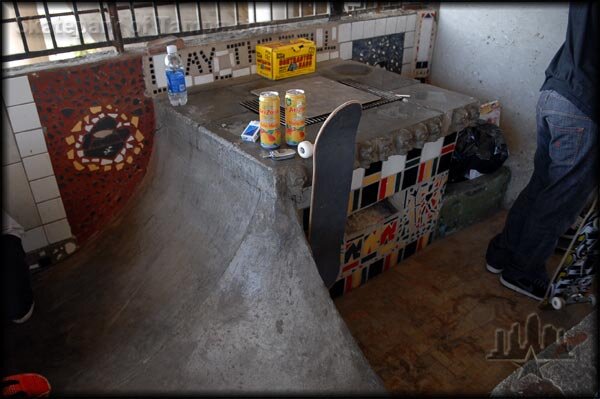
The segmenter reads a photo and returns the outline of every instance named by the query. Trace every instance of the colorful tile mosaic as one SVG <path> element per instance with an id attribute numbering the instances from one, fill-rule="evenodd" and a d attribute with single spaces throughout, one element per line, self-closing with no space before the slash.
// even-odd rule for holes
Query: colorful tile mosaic
<path id="1" fill-rule="evenodd" d="M 274 41 L 303 38 L 316 41 L 318 62 L 338 58 L 337 22 L 311 27 L 281 33 L 265 34 L 237 40 L 223 41 L 182 48 L 178 52 L 186 68 L 186 82 L 188 86 L 203 84 L 218 80 L 222 80 L 256 73 L 255 45 Z M 143 57 L 145 81 L 148 95 L 155 95 L 166 91 L 164 54 Z"/>
<path id="2" fill-rule="evenodd" d="M 458 134 L 454 133 L 427 144 L 423 149 L 413 149 L 405 156 L 371 164 L 367 169 L 355 169 L 356 175 L 362 177 L 362 187 L 353 186 L 348 207 L 349 215 L 345 242 L 341 249 L 340 269 L 338 280 L 330 290 L 331 297 L 335 297 L 346 293 L 426 247 L 432 241 L 442 204 L 442 199 L 448 178 L 449 164 Z M 381 209 L 384 198 L 395 211 L 383 216 Z"/>
<path id="3" fill-rule="evenodd" d="M 432 177 L 449 170 L 449 166 L 457 135 L 456 133 L 439 139 L 435 142 L 429 143 L 422 149 L 414 148 L 405 156 L 392 156 L 386 161 L 373 162 L 367 169 L 359 168 L 354 170 L 352 189 L 348 204 L 348 211 L 349 215 L 368 207 L 416 184 L 428 180 Z"/>
<path id="4" fill-rule="evenodd" d="M 401 202 L 404 207 L 379 221 L 375 216 L 371 224 L 359 232 L 354 232 L 351 237 L 347 237 L 341 251 L 341 264 L 338 280 L 329 291 L 333 297 L 344 294 L 361 285 L 382 272 L 388 270 L 410 256 L 426 247 L 432 241 L 432 234 L 435 228 L 441 207 L 441 199 L 448 176 L 447 171 L 429 180 L 413 186 L 397 194 L 397 202 Z M 375 208 L 370 208 L 369 212 L 376 214 Z M 354 223 L 349 219 L 349 224 Z"/>
<path id="5" fill-rule="evenodd" d="M 423 14 L 435 16 L 435 11 L 429 10 L 414 11 L 406 10 L 396 13 L 399 15 L 381 14 L 379 18 L 349 22 L 334 21 L 285 32 L 257 35 L 250 32 L 237 39 L 194 45 L 180 49 L 179 53 L 186 68 L 186 82 L 188 87 L 256 73 L 255 46 L 262 43 L 298 38 L 305 38 L 316 42 L 318 62 L 334 59 L 355 59 L 374 65 L 378 64 L 390 70 L 411 78 L 415 76 L 417 56 L 423 58 L 418 46 L 419 34 L 422 30 L 428 37 L 428 46 L 432 46 L 435 35 L 435 18 L 426 23 L 421 22 Z M 164 55 L 143 56 L 144 72 L 147 94 L 151 96 L 166 92 Z M 431 58 L 431 49 L 424 54 L 426 62 Z M 424 76 L 423 68 L 420 68 L 419 76 Z"/>
<path id="6" fill-rule="evenodd" d="M 385 217 L 376 216 L 385 212 L 377 208 L 387 207 L 381 203 L 367 210 L 370 216 L 356 214 L 349 219 L 348 225 L 359 225 L 361 221 L 352 220 L 353 217 L 362 217 L 362 223 L 366 218 L 371 223 L 359 231 L 353 231 L 346 239 L 341 249 L 340 269 L 337 282 L 331 288 L 330 293 L 333 297 L 341 295 L 359 286 L 384 271 L 389 269 L 410 256 L 426 247 L 432 240 L 442 203 L 442 197 L 448 177 L 448 172 L 444 172 L 428 180 L 414 185 L 394 195 L 390 201 L 394 206 L 395 212 Z"/>
<path id="7" fill-rule="evenodd" d="M 155 124 L 154 111 L 152 99 L 145 97 L 141 57 L 133 57 L 115 61 L 37 72 L 30 75 L 31 88 L 36 103 L 56 178 L 68 220 L 79 245 L 95 233 L 101 230 L 123 207 L 144 175 L 151 154 Z"/>

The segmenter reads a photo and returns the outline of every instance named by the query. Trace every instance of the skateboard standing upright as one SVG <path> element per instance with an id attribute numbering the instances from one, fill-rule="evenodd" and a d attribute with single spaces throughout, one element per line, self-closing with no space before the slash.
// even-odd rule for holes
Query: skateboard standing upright
<path id="1" fill-rule="evenodd" d="M 549 285 L 547 292 L 540 305 L 545 307 L 549 304 L 556 310 L 562 309 L 566 304 L 589 302 L 595 306 L 596 300 L 594 295 L 590 293 L 592 283 L 594 278 L 598 260 L 598 246 L 599 224 L 596 198 L 587 212 L 565 253 Z"/>
<path id="2" fill-rule="evenodd" d="M 308 236 L 317 268 L 326 286 L 330 288 L 336 280 L 340 265 L 340 249 L 342 245 L 347 217 L 347 206 L 351 188 L 352 175 L 354 166 L 356 137 L 362 111 L 361 104 L 357 101 L 348 101 L 334 110 L 325 121 L 318 134 L 314 144 L 312 186 Z"/>

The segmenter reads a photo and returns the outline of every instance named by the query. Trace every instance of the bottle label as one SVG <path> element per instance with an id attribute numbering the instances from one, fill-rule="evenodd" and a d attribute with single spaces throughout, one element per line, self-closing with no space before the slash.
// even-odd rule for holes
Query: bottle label
<path id="1" fill-rule="evenodd" d="M 185 75 L 182 69 L 176 70 L 166 70 L 167 85 L 169 93 L 174 94 L 182 93 L 186 91 Z"/>

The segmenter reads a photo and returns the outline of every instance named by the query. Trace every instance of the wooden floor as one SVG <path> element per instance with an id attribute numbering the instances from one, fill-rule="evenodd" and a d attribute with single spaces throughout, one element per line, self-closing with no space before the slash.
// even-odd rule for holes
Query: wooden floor
<path id="1" fill-rule="evenodd" d="M 383 380 L 387 389 L 399 393 L 454 394 L 487 394 L 501 381 L 517 368 L 516 364 L 506 361 L 488 361 L 485 356 L 495 348 L 495 336 L 497 328 L 509 330 L 514 322 L 521 323 L 521 332 L 528 316 L 532 313 L 538 313 L 542 326 L 549 323 L 558 328 L 569 329 L 593 309 L 589 304 L 573 305 L 562 311 L 540 310 L 536 301 L 515 293 L 499 284 L 498 277 L 484 270 L 484 257 L 488 242 L 502 228 L 506 215 L 504 211 L 483 222 L 436 242 L 392 269 L 369 281 L 366 285 L 334 301 L 338 309 L 371 365 Z M 558 264 L 560 256 L 553 256 L 548 267 Z"/>

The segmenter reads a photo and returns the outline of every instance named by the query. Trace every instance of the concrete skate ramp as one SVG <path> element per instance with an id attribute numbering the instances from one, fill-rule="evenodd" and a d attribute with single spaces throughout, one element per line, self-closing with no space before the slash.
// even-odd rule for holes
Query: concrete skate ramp
<path id="1" fill-rule="evenodd" d="M 259 187 L 245 174 L 225 169 L 224 163 L 234 163 L 217 148 L 202 152 L 194 143 L 199 133 L 193 129 L 164 129 L 158 116 L 156 142 L 148 174 L 124 212 L 104 232 L 67 260 L 34 276 L 36 307 L 32 319 L 23 325 L 12 325 L 5 328 L 4 357 L 6 373 L 35 372 L 45 375 L 57 393 L 132 393 L 339 392 L 383 392 L 382 384 L 365 359 L 331 301 L 319 275 L 292 205 L 274 191 Z"/>

